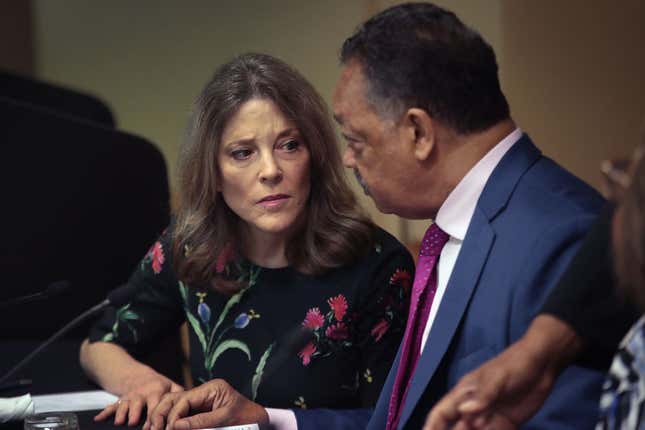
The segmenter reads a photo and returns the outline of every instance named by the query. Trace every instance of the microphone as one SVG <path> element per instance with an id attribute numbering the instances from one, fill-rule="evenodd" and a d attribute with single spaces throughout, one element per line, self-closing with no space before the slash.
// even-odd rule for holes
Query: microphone
<path id="1" fill-rule="evenodd" d="M 105 300 L 87 310 L 60 329 L 17 364 L 4 375 L 0 379 L 0 386 L 2 386 L 18 371 L 28 364 L 46 348 L 52 343 L 58 339 L 70 330 L 86 319 L 102 311 L 109 306 L 121 307 L 130 301 L 130 300 L 139 289 L 135 286 L 128 283 L 116 288 L 110 292 Z M 55 287 L 58 289 L 61 287 Z"/>
<path id="2" fill-rule="evenodd" d="M 63 280 L 49 284 L 45 290 L 32 294 L 26 295 L 0 302 L 0 309 L 32 302 L 56 296 L 64 292 L 69 289 L 71 285 L 69 281 Z"/>

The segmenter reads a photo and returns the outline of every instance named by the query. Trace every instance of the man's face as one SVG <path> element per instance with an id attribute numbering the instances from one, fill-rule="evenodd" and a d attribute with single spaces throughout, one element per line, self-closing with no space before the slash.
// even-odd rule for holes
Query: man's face
<path id="1" fill-rule="evenodd" d="M 376 205 L 381 212 L 413 217 L 408 208 L 413 199 L 407 198 L 414 172 L 414 158 L 406 142 L 407 136 L 394 120 L 383 118 L 368 103 L 366 95 L 367 85 L 360 64 L 354 61 L 344 66 L 333 96 L 333 105 L 334 117 L 340 126 L 342 134 L 347 143 L 343 156 L 343 162 L 346 167 L 353 169 L 356 176 L 366 193 L 372 197 Z"/>

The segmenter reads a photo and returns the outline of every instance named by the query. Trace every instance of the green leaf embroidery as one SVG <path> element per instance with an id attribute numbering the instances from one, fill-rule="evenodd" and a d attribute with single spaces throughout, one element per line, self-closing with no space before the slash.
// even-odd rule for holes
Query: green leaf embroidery
<path id="1" fill-rule="evenodd" d="M 125 320 L 123 321 L 132 320 L 138 320 L 140 319 L 139 315 L 135 312 L 130 310 L 126 310 L 120 315 L 120 319 Z"/>
<path id="2" fill-rule="evenodd" d="M 257 391 L 261 382 L 266 362 L 271 353 L 272 349 L 275 344 L 275 341 L 267 348 L 261 357 L 255 371 L 254 377 L 253 375 L 252 380 L 252 399 L 254 402 L 257 396 Z"/>
<path id="3" fill-rule="evenodd" d="M 208 348 L 210 348 L 217 330 L 232 307 L 238 303 L 241 299 L 243 295 L 248 289 L 248 287 L 241 290 L 230 298 L 227 302 L 214 327 L 211 332 L 210 337 L 208 343 Z M 207 348 L 204 348 L 204 351 L 207 352 Z"/>
<path id="4" fill-rule="evenodd" d="M 249 270 L 249 287 L 250 287 L 256 284 L 256 281 L 261 271 L 261 267 L 251 267 Z"/>
<path id="5" fill-rule="evenodd" d="M 107 334 L 103 336 L 102 340 L 108 342 L 113 340 L 118 337 L 118 332 L 120 323 L 124 323 L 128 330 L 132 333 L 135 343 L 138 343 L 138 335 L 137 331 L 128 321 L 144 321 L 136 312 L 129 310 L 130 304 L 128 303 L 117 310 L 114 323 L 112 327 L 112 332 Z"/>
<path id="6" fill-rule="evenodd" d="M 219 356 L 224 352 L 229 349 L 237 349 L 243 352 L 247 355 L 248 360 L 251 361 L 251 354 L 249 349 L 247 345 L 239 340 L 233 339 L 227 339 L 219 344 L 212 354 L 209 358 L 206 364 L 207 369 L 212 369 Z"/>
<path id="7" fill-rule="evenodd" d="M 198 320 L 188 311 L 186 311 L 186 315 L 189 322 L 197 336 L 205 354 L 207 353 L 207 348 L 206 341 L 205 337 Z"/>
<path id="8" fill-rule="evenodd" d="M 245 292 L 254 285 L 261 270 L 262 269 L 258 267 L 254 269 L 252 267 L 247 270 L 241 270 L 242 274 L 237 281 L 249 280 L 248 286 L 229 298 L 218 318 L 217 322 L 212 327 L 208 323 L 203 327 L 199 320 L 193 315 L 190 308 L 189 289 L 182 281 L 178 282 L 180 293 L 183 299 L 186 317 L 197 337 L 204 353 L 204 363 L 205 369 L 210 376 L 213 366 L 221 354 L 229 349 L 237 349 L 245 353 L 249 361 L 251 361 L 251 353 L 249 347 L 244 343 L 235 339 L 230 339 L 220 342 L 223 336 L 232 326 L 227 327 L 223 330 L 218 330 L 234 306 L 240 302 Z"/>
<path id="9" fill-rule="evenodd" d="M 187 304 L 187 297 L 188 293 L 187 288 L 182 281 L 179 281 L 178 284 L 180 293 L 185 304 L 186 302 Z"/>

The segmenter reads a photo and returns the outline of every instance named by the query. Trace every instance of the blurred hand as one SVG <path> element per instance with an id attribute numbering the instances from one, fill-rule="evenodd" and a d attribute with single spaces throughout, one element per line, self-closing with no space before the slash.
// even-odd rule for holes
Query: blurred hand
<path id="1" fill-rule="evenodd" d="M 94 417 L 94 421 L 101 421 L 113 415 L 114 415 L 114 425 L 121 425 L 126 424 L 126 418 L 128 426 L 133 426 L 139 423 L 145 406 L 149 414 L 156 407 L 164 394 L 181 392 L 185 389 L 169 379 L 157 374 L 152 378 L 148 375 L 131 381 L 129 385 L 135 388 L 122 395 L 116 403 L 108 406 L 102 411 Z M 144 425 L 144 430 L 148 430 L 148 426 Z"/>
<path id="2" fill-rule="evenodd" d="M 165 395 L 149 417 L 149 422 L 155 430 L 165 428 L 179 430 L 186 430 L 200 428 L 257 423 L 262 427 L 268 424 L 269 420 L 266 410 L 260 405 L 255 403 L 243 396 L 222 379 L 215 379 L 198 387 L 182 393 Z"/>
<path id="3" fill-rule="evenodd" d="M 523 337 L 499 355 L 463 377 L 459 382 L 430 412 L 425 423 L 424 430 L 480 430 L 484 429 L 507 430 L 515 429 L 535 414 L 546 399 L 561 369 L 573 359 L 581 348 L 581 341 L 569 326 L 551 316 L 539 315 Z"/>

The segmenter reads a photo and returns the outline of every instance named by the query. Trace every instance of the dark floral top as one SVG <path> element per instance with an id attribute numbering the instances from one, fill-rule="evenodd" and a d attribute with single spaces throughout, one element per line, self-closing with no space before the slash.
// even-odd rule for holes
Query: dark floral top
<path id="1" fill-rule="evenodd" d="M 378 229 L 371 252 L 358 263 L 318 276 L 304 275 L 289 267 L 276 269 L 263 268 L 244 260 L 213 263 L 224 266 L 217 270 L 231 270 L 246 287 L 230 297 L 216 291 L 187 285 L 177 280 L 171 267 L 169 234 L 164 234 L 151 248 L 129 281 L 141 287 L 133 301 L 119 309 L 109 309 L 91 331 L 90 341 L 116 342 L 136 357 L 150 344 L 159 341 L 167 331 L 175 329 L 184 321 L 188 321 L 190 337 L 190 366 L 195 383 L 199 384 L 214 378 L 223 378 L 244 395 L 265 406 L 283 408 L 360 408 L 374 405 L 396 354 L 405 326 L 413 277 L 413 261 L 405 248 L 386 232 Z M 272 359 L 280 354 L 280 344 L 287 333 L 302 325 L 314 331 L 311 340 L 296 352 L 276 360 L 279 364 L 272 365 Z"/>

